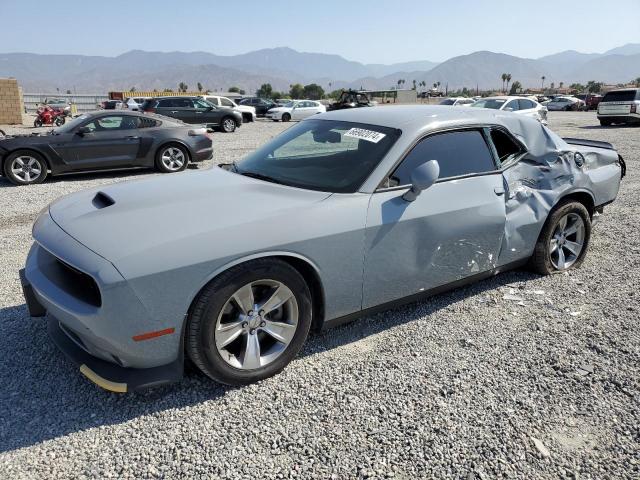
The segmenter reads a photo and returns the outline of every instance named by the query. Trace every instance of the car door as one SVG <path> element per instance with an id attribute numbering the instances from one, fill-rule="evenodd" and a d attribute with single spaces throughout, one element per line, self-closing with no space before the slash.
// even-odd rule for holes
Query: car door
<path id="1" fill-rule="evenodd" d="M 89 129 L 84 133 L 79 133 L 77 129 L 66 149 L 66 159 L 71 170 L 113 168 L 131 166 L 136 166 L 141 142 L 140 133 L 138 129 L 139 119 L 136 115 L 118 114 L 96 117 L 78 127 Z"/>
<path id="2" fill-rule="evenodd" d="M 303 101 L 298 103 L 293 111 L 292 118 L 299 120 L 306 118 L 318 112 L 318 107 L 316 103 L 311 101 Z"/>
<path id="3" fill-rule="evenodd" d="M 536 108 L 536 104 L 532 101 L 528 99 L 518 99 L 519 109 L 518 113 L 528 116 L 537 118 L 538 116 Z"/>
<path id="4" fill-rule="evenodd" d="M 505 228 L 505 209 L 503 180 L 482 130 L 472 129 L 443 132 L 430 135 L 420 140 L 390 175 L 386 185 L 371 195 L 365 237 L 365 263 L 363 283 L 363 309 L 436 288 L 495 268 Z M 440 166 L 440 177 L 434 185 L 424 191 L 411 203 L 402 198 L 411 181 L 411 173 L 420 165 L 431 160 L 437 160 Z"/>

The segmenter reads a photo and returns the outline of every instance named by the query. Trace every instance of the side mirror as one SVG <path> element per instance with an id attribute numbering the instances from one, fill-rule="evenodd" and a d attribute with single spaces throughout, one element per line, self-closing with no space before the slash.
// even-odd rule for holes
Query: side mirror
<path id="1" fill-rule="evenodd" d="M 91 129 L 88 127 L 85 126 L 81 127 L 76 130 L 76 134 L 80 135 L 78 136 L 83 136 L 86 134 L 87 134 L 91 133 Z"/>
<path id="2" fill-rule="evenodd" d="M 415 201 L 422 191 L 432 186 L 437 180 L 439 176 L 439 163 L 435 160 L 431 160 L 419 166 L 412 172 L 411 177 L 412 185 L 409 191 L 408 191 L 403 195 L 403 199 L 409 202 Z"/>

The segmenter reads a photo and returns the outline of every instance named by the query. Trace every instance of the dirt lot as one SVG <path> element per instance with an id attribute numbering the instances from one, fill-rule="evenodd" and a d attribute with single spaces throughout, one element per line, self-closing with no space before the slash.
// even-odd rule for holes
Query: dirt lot
<path id="1" fill-rule="evenodd" d="M 139 394 L 118 395 L 102 391 L 84 379 L 48 340 L 44 321 L 28 317 L 17 277 L 31 242 L 30 227 L 40 209 L 59 196 L 88 187 L 122 181 L 156 173 L 87 174 L 49 179 L 42 185 L 15 187 L 0 178 L 0 324 L 3 333 L 0 343 L 0 478 L 401 478 L 493 479 L 497 478 L 640 479 L 640 306 L 638 288 L 640 281 L 640 128 L 600 128 L 594 113 L 551 112 L 550 125 L 559 135 L 611 141 L 627 161 L 628 173 L 616 202 L 607 208 L 592 237 L 591 248 L 583 267 L 568 274 L 542 278 L 519 270 L 422 302 L 369 317 L 310 338 L 301 356 L 277 377 L 243 388 L 229 388 L 214 384 L 193 371 L 179 384 Z M 244 126 L 235 134 L 215 134 L 215 158 L 199 168 L 238 158 L 288 126 L 262 121 Z M 519 303 L 504 298 L 505 294 L 523 297 Z"/>

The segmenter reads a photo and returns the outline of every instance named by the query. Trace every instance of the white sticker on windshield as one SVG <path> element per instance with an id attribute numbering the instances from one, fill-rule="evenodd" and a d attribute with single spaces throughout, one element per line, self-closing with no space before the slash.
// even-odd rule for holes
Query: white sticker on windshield
<path id="1" fill-rule="evenodd" d="M 356 138 L 365 140 L 373 143 L 377 143 L 384 138 L 386 134 L 381 133 L 365 129 L 357 128 L 352 128 L 344 134 L 344 136 Z"/>

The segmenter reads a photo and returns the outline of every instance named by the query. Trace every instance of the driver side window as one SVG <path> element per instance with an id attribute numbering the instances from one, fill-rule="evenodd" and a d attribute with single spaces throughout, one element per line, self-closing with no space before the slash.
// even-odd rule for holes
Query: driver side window
<path id="1" fill-rule="evenodd" d="M 473 174 L 484 173 L 496 170 L 496 166 L 491 152 L 482 133 L 478 130 L 462 130 L 431 135 L 419 141 L 403 160 L 390 177 L 387 187 L 411 184 L 411 174 L 417 167 L 431 160 L 437 160 L 440 168 L 439 180 Z"/>
<path id="2" fill-rule="evenodd" d="M 100 132 L 122 130 L 138 128 L 138 121 L 137 117 L 125 116 L 105 116 L 96 119 L 84 125 L 84 126 L 88 128 L 93 132 Z"/>

